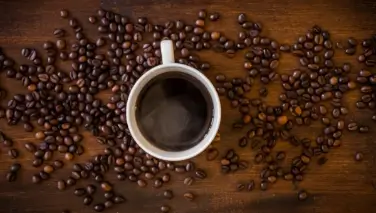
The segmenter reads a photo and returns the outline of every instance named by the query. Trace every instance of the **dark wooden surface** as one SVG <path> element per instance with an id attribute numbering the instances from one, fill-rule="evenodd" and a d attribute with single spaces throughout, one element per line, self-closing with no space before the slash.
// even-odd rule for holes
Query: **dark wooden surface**
<path id="1" fill-rule="evenodd" d="M 354 108 L 354 102 L 358 97 L 356 90 L 346 96 L 346 104 L 352 111 L 347 117 L 347 121 L 354 120 L 370 126 L 373 133 L 363 134 L 345 132 L 342 146 L 328 154 L 329 161 L 323 166 L 311 165 L 304 181 L 297 187 L 305 189 L 310 193 L 310 198 L 304 202 L 297 201 L 296 191 L 290 182 L 280 181 L 272 186 L 268 191 L 236 192 L 235 187 L 236 183 L 252 179 L 259 180 L 260 166 L 255 166 L 245 171 L 225 176 L 220 174 L 218 161 L 206 163 L 203 156 L 196 157 L 197 165 L 207 170 L 209 177 L 189 187 L 183 186 L 182 181 L 185 175 L 173 175 L 171 182 L 162 189 L 154 189 L 150 186 L 143 190 L 131 183 L 115 181 L 117 189 L 129 201 L 107 212 L 159 212 L 159 207 L 163 204 L 169 204 L 174 212 L 184 213 L 203 212 L 234 213 L 250 212 L 259 213 L 290 212 L 319 213 L 376 212 L 376 189 L 372 187 L 372 181 L 376 181 L 376 144 L 375 140 L 376 132 L 375 127 L 370 118 L 371 111 L 359 111 Z M 203 8 L 221 13 L 222 17 L 220 21 L 214 24 L 210 24 L 209 29 L 216 29 L 235 39 L 239 28 L 235 21 L 238 13 L 245 12 L 252 19 L 263 23 L 266 34 L 282 43 L 291 43 L 296 40 L 297 36 L 305 33 L 309 27 L 317 24 L 330 31 L 335 41 L 343 41 L 350 36 L 362 39 L 376 32 L 376 2 L 363 0 L 356 1 L 350 0 L 285 0 L 281 1 L 273 0 L 256 1 L 238 0 L 178 0 L 140 0 L 134 1 L 124 0 L 48 0 L 0 0 L 0 44 L 8 55 L 20 62 L 24 61 L 19 53 L 22 47 L 40 46 L 44 41 L 53 39 L 52 31 L 58 27 L 68 27 L 67 22 L 59 17 L 60 8 L 66 8 L 84 24 L 86 30 L 96 37 L 96 30 L 87 24 L 87 17 L 101 7 L 132 17 L 146 16 L 155 23 L 163 23 L 168 20 L 181 19 L 192 23 L 195 19 L 198 10 Z M 63 192 L 56 191 L 56 180 L 67 177 L 71 169 L 70 165 L 52 175 L 52 179 L 40 185 L 32 185 L 30 176 L 40 170 L 31 167 L 32 156 L 21 149 L 26 141 L 34 141 L 33 134 L 24 132 L 21 126 L 8 127 L 2 119 L 0 129 L 13 138 L 23 155 L 17 160 L 25 166 L 15 183 L 7 183 L 4 176 L 12 161 L 6 156 L 6 149 L 1 148 L 0 161 L 0 213 L 43 212 L 53 213 L 60 212 L 64 209 L 70 209 L 74 212 L 92 212 L 91 208 L 83 206 L 81 198 L 74 197 L 72 188 Z M 209 52 L 200 55 L 214 66 L 207 74 L 212 80 L 214 75 L 221 72 L 231 76 L 245 76 L 242 66 L 243 59 L 240 54 L 233 59 L 228 59 L 221 55 Z M 213 145 L 220 149 L 222 155 L 228 147 L 236 147 L 238 138 L 244 133 L 231 130 L 231 124 L 238 116 L 238 112 L 230 109 L 228 101 L 222 98 L 223 118 L 221 129 L 222 141 Z M 87 149 L 86 154 L 75 160 L 82 163 L 91 156 L 102 151 L 89 134 L 85 133 L 84 145 Z M 9 90 L 10 95 L 26 92 L 19 82 L 7 79 L 1 73 L 1 85 Z M 317 122 L 310 127 L 296 129 L 298 135 L 313 138 L 322 131 Z M 297 59 L 283 55 L 278 73 L 286 73 L 297 65 Z M 277 103 L 280 86 L 277 82 L 269 86 L 270 92 L 268 103 Z M 286 150 L 290 159 L 299 152 L 281 141 L 274 150 Z M 173 189 L 175 196 L 170 202 L 160 196 L 163 189 Z M 188 202 L 181 196 L 186 190 L 197 194 L 196 202 Z M 335 62 L 355 62 L 354 57 L 347 57 L 342 54 L 337 54 Z M 255 153 L 248 149 L 239 152 L 242 159 L 251 160 Z M 353 156 L 356 151 L 362 151 L 366 159 L 360 163 L 354 162 Z M 106 101 L 109 93 L 99 95 Z M 256 89 L 249 96 L 255 97 Z M 354 68 L 353 77 L 359 68 Z M 83 186 L 85 182 L 78 185 Z"/>

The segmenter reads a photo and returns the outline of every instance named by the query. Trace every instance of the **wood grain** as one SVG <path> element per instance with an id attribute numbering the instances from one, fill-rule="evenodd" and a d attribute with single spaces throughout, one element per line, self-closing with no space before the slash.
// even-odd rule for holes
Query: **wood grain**
<path id="1" fill-rule="evenodd" d="M 350 0 L 266 0 L 262 1 L 230 0 L 140 0 L 136 1 L 124 0 L 82 0 L 78 1 L 68 0 L 12 0 L 0 0 L 0 45 L 6 53 L 20 63 L 26 62 L 20 55 L 21 47 L 41 46 L 44 41 L 53 39 L 52 31 L 59 27 L 68 27 L 68 23 L 59 17 L 60 8 L 66 8 L 82 22 L 89 37 L 93 39 L 97 36 L 96 29 L 88 24 L 87 18 L 101 7 L 135 18 L 139 16 L 146 16 L 155 23 L 163 23 L 168 20 L 183 20 L 192 24 L 199 9 L 205 8 L 209 11 L 218 11 L 222 18 L 216 23 L 210 23 L 208 30 L 216 29 L 235 39 L 239 30 L 236 19 L 238 13 L 244 12 L 253 20 L 260 21 L 264 26 L 264 34 L 276 39 L 281 43 L 291 43 L 316 23 L 328 30 L 335 41 L 344 41 L 351 36 L 360 39 L 370 36 L 376 30 L 376 3 L 371 0 L 354 1 Z M 354 101 L 360 96 L 356 91 L 346 95 L 346 105 L 352 110 L 347 120 L 355 120 L 371 127 L 372 133 L 362 134 L 345 132 L 342 146 L 328 154 L 329 161 L 323 166 L 311 165 L 304 181 L 297 187 L 306 189 L 312 196 L 305 202 L 299 202 L 292 184 L 281 180 L 266 192 L 259 191 L 240 193 L 235 190 L 236 183 L 259 178 L 260 166 L 255 165 L 250 169 L 235 174 L 225 175 L 219 174 L 219 162 L 206 162 L 203 156 L 196 157 L 195 163 L 208 171 L 209 178 L 198 182 L 189 188 L 183 185 L 184 175 L 174 175 L 172 181 L 162 189 L 157 190 L 149 186 L 144 190 L 127 181 L 119 183 L 112 174 L 107 177 L 115 181 L 117 189 L 127 198 L 128 202 L 105 212 L 159 212 L 159 208 L 163 203 L 172 206 L 172 212 L 185 213 L 201 212 L 234 213 L 252 212 L 263 213 L 285 212 L 326 213 L 375 212 L 376 189 L 372 187 L 372 181 L 376 181 L 376 147 L 374 125 L 370 118 L 371 111 L 354 109 Z M 32 185 L 30 177 L 39 170 L 31 167 L 32 156 L 23 151 L 23 142 L 34 141 L 33 134 L 24 132 L 21 126 L 8 126 L 3 119 L 0 123 L 0 129 L 13 138 L 17 145 L 23 152 L 18 160 L 24 167 L 16 183 L 5 183 L 5 173 L 12 161 L 6 155 L 6 149 L 1 147 L 0 162 L 0 192 L 0 212 L 22 213 L 20 212 L 47 213 L 60 212 L 64 209 L 70 209 L 74 212 L 92 212 L 91 208 L 83 206 L 81 199 L 73 196 L 73 188 L 61 193 L 56 190 L 56 181 L 69 175 L 71 165 L 67 165 L 64 169 L 53 174 L 53 179 L 40 185 Z M 243 59 L 240 53 L 233 60 L 212 52 L 201 52 L 200 57 L 212 64 L 212 69 L 205 74 L 212 80 L 217 73 L 224 73 L 231 77 L 247 75 L 242 68 Z M 237 146 L 237 141 L 244 132 L 231 130 L 231 125 L 239 116 L 237 111 L 231 109 L 227 100 L 222 99 L 223 117 L 221 128 L 222 141 L 214 145 L 220 149 L 222 155 L 228 148 Z M 88 149 L 85 155 L 77 158 L 77 162 L 83 162 L 103 149 L 94 140 L 89 134 L 85 134 L 84 146 Z M 26 92 L 18 81 L 6 79 L 2 72 L 0 82 L 9 92 L 8 98 L 14 94 Z M 296 132 L 299 136 L 313 138 L 321 132 L 320 124 L 314 122 L 312 126 L 299 128 Z M 283 55 L 278 73 L 287 73 L 298 65 L 296 58 Z M 278 95 L 281 89 L 279 83 L 273 83 L 268 87 L 270 95 L 266 101 L 271 104 L 278 103 Z M 290 159 L 299 152 L 281 141 L 273 151 L 286 150 Z M 334 60 L 339 63 L 355 62 L 354 58 L 339 53 Z M 171 201 L 164 200 L 161 194 L 164 189 L 172 189 L 176 197 Z M 255 153 L 249 149 L 239 150 L 241 158 L 251 161 Z M 196 202 L 188 202 L 181 196 L 186 190 L 197 194 Z M 353 162 L 354 151 L 362 151 L 366 159 L 360 163 Z M 99 95 L 104 101 L 110 96 L 108 91 Z M 355 66 L 352 72 L 354 77 L 360 67 Z M 256 97 L 257 88 L 250 93 L 250 97 Z M 97 197 L 98 202 L 104 198 Z M 83 186 L 85 182 L 77 185 Z"/>

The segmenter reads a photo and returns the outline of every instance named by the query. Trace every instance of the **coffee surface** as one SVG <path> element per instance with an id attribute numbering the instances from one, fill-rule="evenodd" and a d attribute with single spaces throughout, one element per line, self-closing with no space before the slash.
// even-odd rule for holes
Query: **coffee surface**
<path id="1" fill-rule="evenodd" d="M 159 76 L 148 84 L 141 93 L 138 103 L 137 118 L 139 127 L 146 138 L 160 148 L 166 150 L 179 151 L 187 149 L 197 144 L 207 131 L 210 123 L 210 111 L 207 92 L 204 87 L 198 81 L 187 75 L 176 73 L 170 73 L 165 75 Z"/>

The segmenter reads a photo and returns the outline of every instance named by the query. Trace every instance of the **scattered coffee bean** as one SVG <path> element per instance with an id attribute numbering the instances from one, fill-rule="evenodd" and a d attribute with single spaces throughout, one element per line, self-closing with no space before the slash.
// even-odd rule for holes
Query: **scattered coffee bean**
<path id="1" fill-rule="evenodd" d="M 61 190 L 65 190 L 66 186 L 66 182 L 64 180 L 60 180 L 57 182 L 57 186 L 58 190 L 63 191 Z"/>
<path id="2" fill-rule="evenodd" d="M 218 149 L 214 148 L 209 148 L 206 152 L 206 160 L 211 161 L 215 160 L 219 154 L 219 153 Z"/>
<path id="3" fill-rule="evenodd" d="M 360 152 L 356 152 L 355 155 L 355 160 L 358 161 L 362 161 L 363 159 L 363 154 Z"/>
<path id="4" fill-rule="evenodd" d="M 170 207 L 166 205 L 162 205 L 160 209 L 162 211 L 160 212 L 166 213 L 170 211 Z"/>
<path id="5" fill-rule="evenodd" d="M 90 196 L 85 196 L 83 200 L 83 204 L 85 205 L 89 205 L 93 202 L 93 198 Z"/>
<path id="6" fill-rule="evenodd" d="M 69 12 L 66 10 L 64 9 L 60 11 L 60 16 L 63 18 L 67 18 L 69 16 Z"/>
<path id="7" fill-rule="evenodd" d="M 6 175 L 6 180 L 9 182 L 14 182 L 16 180 L 17 176 L 18 175 L 14 172 L 8 172 Z"/>
<path id="8" fill-rule="evenodd" d="M 298 199 L 301 201 L 303 201 L 307 199 L 308 197 L 308 195 L 306 191 L 304 190 L 302 190 L 298 192 Z"/>
<path id="9" fill-rule="evenodd" d="M 21 167 L 21 164 L 17 163 L 13 163 L 15 164 L 12 164 L 10 168 L 10 172 L 14 172 L 15 173 L 19 171 Z"/>
<path id="10" fill-rule="evenodd" d="M 187 193 L 183 193 L 185 194 L 183 195 L 185 199 L 189 200 L 187 201 L 192 201 L 196 198 L 195 197 L 191 192 L 185 192 Z"/>
<path id="11" fill-rule="evenodd" d="M 93 211 L 99 212 L 103 212 L 105 209 L 105 205 L 101 203 L 94 205 L 93 209 L 95 210 Z"/>
<path id="12" fill-rule="evenodd" d="M 186 177 L 183 182 L 184 182 L 184 184 L 189 186 L 193 184 L 194 180 L 192 177 Z"/>
<path id="13" fill-rule="evenodd" d="M 167 199 L 172 199 L 173 197 L 173 192 L 170 190 L 166 190 L 163 192 L 163 196 Z"/>

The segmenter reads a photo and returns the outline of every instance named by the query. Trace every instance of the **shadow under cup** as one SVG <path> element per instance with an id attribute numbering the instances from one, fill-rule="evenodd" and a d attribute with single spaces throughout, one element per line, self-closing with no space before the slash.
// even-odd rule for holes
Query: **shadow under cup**
<path id="1" fill-rule="evenodd" d="M 136 101 L 136 109 L 135 114 L 137 126 L 141 133 L 151 144 L 160 149 L 170 152 L 178 152 L 190 149 L 200 143 L 209 131 L 213 118 L 213 101 L 207 88 L 201 81 L 191 75 L 177 71 L 172 70 L 162 73 L 154 77 L 144 85 L 139 94 Z"/>

